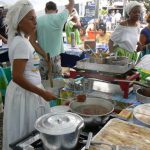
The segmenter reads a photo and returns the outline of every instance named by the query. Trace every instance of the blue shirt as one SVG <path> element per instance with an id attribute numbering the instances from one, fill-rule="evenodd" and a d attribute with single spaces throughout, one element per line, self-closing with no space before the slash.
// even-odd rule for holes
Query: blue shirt
<path id="1" fill-rule="evenodd" d="M 59 55 L 59 54 L 64 52 L 63 43 L 63 38 L 62 34 L 64 25 L 67 20 L 67 19 L 69 15 L 69 11 L 66 9 L 60 13 L 58 13 L 46 14 L 37 18 L 37 38 L 39 43 L 41 47 L 45 52 L 50 54 L 51 58 L 52 57 Z"/>

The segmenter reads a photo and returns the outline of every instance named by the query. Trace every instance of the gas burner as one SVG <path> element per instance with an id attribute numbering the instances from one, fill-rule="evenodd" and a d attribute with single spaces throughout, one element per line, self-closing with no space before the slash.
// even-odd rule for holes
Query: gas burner
<path id="1" fill-rule="evenodd" d="M 13 150 L 44 150 L 42 140 L 40 138 L 40 133 L 37 131 L 33 131 L 33 132 L 21 139 L 20 139 L 17 141 L 11 144 L 10 143 L 10 148 Z M 86 145 L 82 143 L 80 143 L 80 141 L 85 140 L 87 140 L 88 134 L 87 132 L 81 132 L 81 134 L 80 134 L 78 143 L 75 149 L 76 150 L 80 150 Z"/>
<path id="2" fill-rule="evenodd" d="M 40 138 L 40 133 L 36 130 L 32 131 L 31 133 L 24 137 L 11 144 L 10 143 L 10 148 L 13 150 L 44 150 L 42 140 Z M 114 117 L 110 117 L 105 123 L 100 125 L 100 126 L 95 127 L 89 126 L 85 126 L 82 130 L 79 136 L 78 143 L 75 149 L 73 150 L 80 150 L 86 145 L 80 141 L 84 141 L 88 139 L 88 136 L 91 131 L 93 135 L 93 136 L 97 134 L 104 126 L 109 120 L 113 118 Z"/>

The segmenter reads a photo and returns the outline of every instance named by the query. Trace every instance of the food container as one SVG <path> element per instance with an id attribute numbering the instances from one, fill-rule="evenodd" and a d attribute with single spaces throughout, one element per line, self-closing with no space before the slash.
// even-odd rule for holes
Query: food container
<path id="1" fill-rule="evenodd" d="M 133 110 L 133 121 L 137 124 L 148 127 L 150 127 L 150 103 L 146 103 L 148 104 L 143 104 L 136 106 Z"/>
<path id="2" fill-rule="evenodd" d="M 112 56 L 108 56 L 110 57 L 106 57 L 106 62 L 107 64 L 118 65 L 122 65 L 120 66 L 126 65 L 130 62 L 129 61 L 127 57 L 121 57 L 117 56 L 119 57 Z"/>
<path id="3" fill-rule="evenodd" d="M 75 101 L 71 102 L 69 106 L 70 106 L 70 110 L 75 113 L 76 113 L 81 116 L 84 120 L 85 124 L 85 126 L 98 126 L 104 124 L 109 118 L 111 113 L 113 112 L 114 108 L 113 104 L 110 102 L 104 99 L 100 98 L 86 98 L 86 101 L 84 102 L 79 102 Z"/>
<path id="4" fill-rule="evenodd" d="M 144 94 L 144 90 L 141 88 L 140 88 L 136 90 L 136 99 L 142 103 L 150 103 L 150 97 L 145 96 Z"/>
<path id="5" fill-rule="evenodd" d="M 76 114 L 68 112 L 64 112 L 66 113 L 52 113 L 46 114 L 37 119 L 35 123 L 35 127 L 40 133 L 40 137 L 42 141 L 44 146 L 44 150 L 71 150 L 75 148 L 77 144 L 79 135 L 82 128 L 83 128 L 84 124 L 83 118 Z"/>
<path id="6" fill-rule="evenodd" d="M 98 63 L 92 62 L 91 63 L 90 58 L 86 58 L 78 61 L 77 60 L 76 68 L 85 70 L 98 71 L 102 72 L 109 73 L 123 74 L 130 70 L 134 67 L 134 64 L 131 62 L 130 62 L 125 65 L 121 65 L 119 64 L 115 65 L 111 63 L 108 62 L 108 59 L 106 64 L 105 62 L 106 62 L 106 58 L 102 58 L 105 59 L 103 62 L 105 63 Z"/>

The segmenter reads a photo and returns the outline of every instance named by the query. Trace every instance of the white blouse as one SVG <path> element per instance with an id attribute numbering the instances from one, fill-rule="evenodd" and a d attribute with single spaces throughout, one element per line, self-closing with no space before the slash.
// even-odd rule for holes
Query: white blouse
<path id="1" fill-rule="evenodd" d="M 114 43 L 114 46 L 117 45 L 122 48 L 128 50 L 130 52 L 132 52 L 136 50 L 137 43 L 139 40 L 140 30 L 139 26 L 136 27 L 118 25 L 115 30 L 112 34 L 110 38 Z"/>

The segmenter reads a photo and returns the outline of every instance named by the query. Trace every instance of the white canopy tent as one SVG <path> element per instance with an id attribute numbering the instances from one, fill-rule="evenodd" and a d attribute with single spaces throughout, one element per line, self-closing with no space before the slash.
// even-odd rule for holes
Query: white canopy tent
<path id="1" fill-rule="evenodd" d="M 40 10 L 44 8 L 46 2 L 51 1 L 49 0 L 30 0 L 33 5 L 35 9 L 36 10 Z M 0 6 L 8 7 L 15 3 L 17 0 L 0 0 Z M 53 1 L 59 6 L 63 6 L 67 4 L 68 4 L 68 0 L 51 0 Z M 91 0 L 75 0 L 75 3 L 86 3 L 88 1 L 93 1 Z"/>

